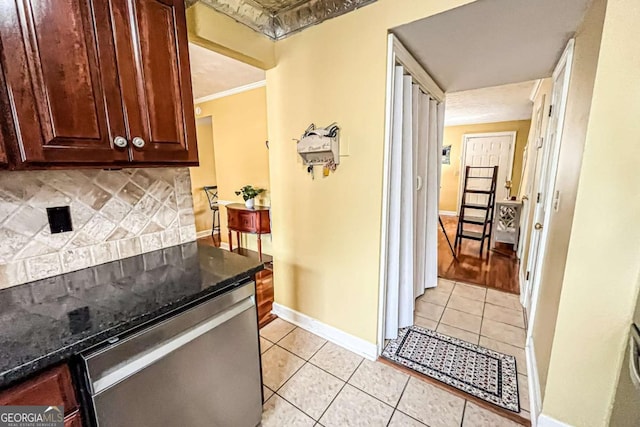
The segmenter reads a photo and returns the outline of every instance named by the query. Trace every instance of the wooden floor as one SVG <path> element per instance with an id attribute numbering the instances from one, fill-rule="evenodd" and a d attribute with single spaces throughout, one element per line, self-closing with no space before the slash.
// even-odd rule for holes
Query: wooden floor
<path id="1" fill-rule="evenodd" d="M 259 320 L 259 324 L 260 328 L 269 323 L 277 317 L 271 313 L 272 306 L 274 301 L 273 272 L 271 265 L 272 257 L 263 253 L 263 260 L 268 268 L 256 274 L 256 295 L 257 309 Z M 213 237 L 205 237 L 197 240 L 200 242 L 214 246 L 220 247 L 220 237 L 218 233 Z M 257 252 L 242 248 L 235 248 L 233 252 L 243 256 L 251 257 L 257 260 L 259 256 Z"/>
<path id="2" fill-rule="evenodd" d="M 498 243 L 496 248 L 487 251 L 486 246 L 481 258 L 479 254 L 479 248 L 480 242 L 464 239 L 456 252 L 457 262 L 453 257 L 444 235 L 439 226 L 438 253 L 438 275 L 445 279 L 476 284 L 515 294 L 519 294 L 518 274 L 519 264 L 516 254 L 510 245 Z M 455 239 L 457 223 L 457 217 L 447 216 L 441 216 L 452 245 Z"/>

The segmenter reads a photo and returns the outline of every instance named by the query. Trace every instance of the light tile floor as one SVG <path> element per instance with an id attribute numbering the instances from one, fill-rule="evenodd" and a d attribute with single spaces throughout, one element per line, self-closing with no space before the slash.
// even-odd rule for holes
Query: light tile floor
<path id="1" fill-rule="evenodd" d="M 313 426 L 337 427 L 351 426 L 411 426 L 516 427 L 515 423 L 430 383 L 410 376 L 403 372 L 380 362 L 372 362 L 280 319 L 276 319 L 260 331 L 265 403 L 263 409 L 262 427 Z"/>
<path id="2" fill-rule="evenodd" d="M 519 300 L 519 296 L 483 287 L 456 282 L 438 278 L 438 284 L 436 288 L 426 290 L 425 294 L 417 299 L 414 320 L 414 324 L 497 351 L 515 356 L 518 374 L 521 414 L 525 418 L 530 419 L 526 361 L 524 348 L 526 333 L 524 312 Z"/>

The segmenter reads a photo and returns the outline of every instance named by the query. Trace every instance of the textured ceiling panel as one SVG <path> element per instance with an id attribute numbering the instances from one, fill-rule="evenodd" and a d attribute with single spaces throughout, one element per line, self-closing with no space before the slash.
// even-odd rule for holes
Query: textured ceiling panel
<path id="1" fill-rule="evenodd" d="M 445 121 L 445 126 L 452 126 L 469 124 L 490 123 L 518 120 L 526 120 L 531 118 L 532 110 L 532 104 L 530 97 L 536 81 L 528 81 L 518 83 L 486 88 L 455 92 L 448 92 L 446 96 Z"/>
<path id="2" fill-rule="evenodd" d="M 354 10 L 362 6 L 375 2 L 377 0 L 199 0 L 203 3 L 222 13 L 227 15 L 272 39 L 282 39 L 291 34 L 313 25 L 318 24 L 326 20 Z M 186 0 L 187 7 L 196 4 L 196 0 Z"/>
<path id="3" fill-rule="evenodd" d="M 190 60 L 194 100 L 197 99 L 243 86 L 261 81 L 265 79 L 265 71 L 260 69 L 191 43 L 189 43 Z"/>

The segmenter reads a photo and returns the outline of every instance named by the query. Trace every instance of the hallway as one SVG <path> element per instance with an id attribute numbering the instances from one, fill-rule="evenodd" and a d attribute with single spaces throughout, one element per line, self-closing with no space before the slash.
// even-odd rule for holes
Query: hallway
<path id="1" fill-rule="evenodd" d="M 478 256 L 479 242 L 464 239 L 456 252 L 458 260 L 454 260 L 442 230 L 439 227 L 438 246 L 438 276 L 448 280 L 475 284 L 515 294 L 519 294 L 518 274 L 519 264 L 516 254 L 510 245 L 498 243 L 495 249 L 483 252 L 483 257 Z M 457 223 L 457 217 L 449 216 L 441 216 L 448 236 L 452 244 L 455 238 Z"/>

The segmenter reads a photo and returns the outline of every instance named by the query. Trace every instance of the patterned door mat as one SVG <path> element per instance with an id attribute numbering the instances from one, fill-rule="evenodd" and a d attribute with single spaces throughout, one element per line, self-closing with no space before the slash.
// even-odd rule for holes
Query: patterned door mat
<path id="1" fill-rule="evenodd" d="M 517 372 L 515 357 L 501 353 L 427 329 L 416 326 L 400 329 L 398 338 L 389 342 L 382 355 L 386 359 L 400 364 L 488 402 L 517 413 L 520 409 L 519 404 Z"/>

